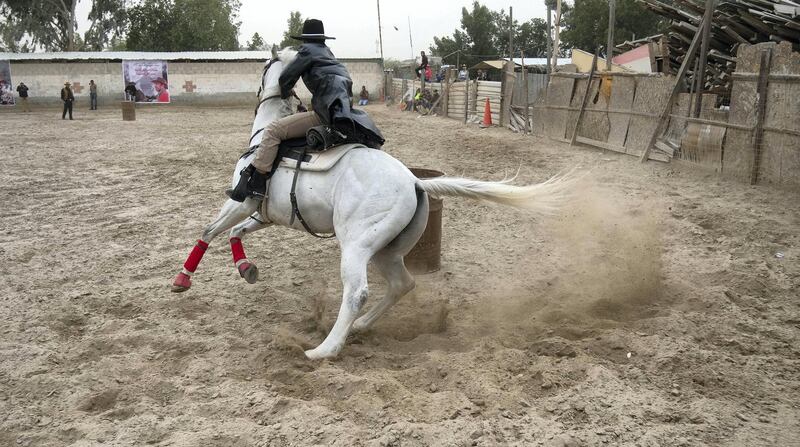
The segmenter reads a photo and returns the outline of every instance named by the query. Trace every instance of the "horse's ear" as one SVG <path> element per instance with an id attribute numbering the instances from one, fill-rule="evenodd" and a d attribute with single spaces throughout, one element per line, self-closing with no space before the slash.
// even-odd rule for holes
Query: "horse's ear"
<path id="1" fill-rule="evenodd" d="M 273 44 L 271 48 L 271 54 L 273 59 L 277 59 L 278 57 L 278 49 L 277 45 Z"/>

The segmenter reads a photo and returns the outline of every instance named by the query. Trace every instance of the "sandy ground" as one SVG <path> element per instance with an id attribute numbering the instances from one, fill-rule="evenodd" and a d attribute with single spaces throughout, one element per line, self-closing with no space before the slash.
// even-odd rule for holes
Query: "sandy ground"
<path id="1" fill-rule="evenodd" d="M 118 110 L 76 111 L 76 121 L 61 121 L 58 111 L 2 114 L 0 167 L 0 446 L 144 446 L 388 445 L 417 446 L 526 445 L 565 446 L 800 445 L 800 253 L 798 193 L 739 184 L 653 162 L 641 166 L 635 158 L 492 129 L 484 130 L 436 117 L 418 118 L 379 106 L 368 107 L 387 136 L 386 150 L 407 164 L 483 179 L 500 179 L 520 169 L 518 182 L 537 182 L 573 165 L 592 169 L 576 200 L 557 217 L 536 220 L 512 210 L 459 199 L 445 199 L 441 272 L 417 276 L 418 286 L 366 335 L 353 336 L 337 361 L 306 361 L 301 350 L 319 343 L 334 320 L 340 297 L 337 244 L 281 228 L 268 229 L 244 240 L 249 256 L 261 267 L 261 282 L 249 286 L 234 271 L 226 238 L 213 242 L 188 293 L 170 294 L 169 285 L 203 226 L 217 213 L 235 161 L 248 139 L 253 108 L 210 110 L 140 108 L 136 122 L 122 122 Z M 381 278 L 371 273 L 372 300 L 382 295 Z"/>

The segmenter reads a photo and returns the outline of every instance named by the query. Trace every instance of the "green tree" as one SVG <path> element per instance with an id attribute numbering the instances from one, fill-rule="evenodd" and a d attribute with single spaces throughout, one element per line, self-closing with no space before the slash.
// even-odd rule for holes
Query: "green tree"
<path id="1" fill-rule="evenodd" d="M 564 16 L 565 26 L 560 35 L 566 48 L 577 48 L 593 53 L 598 46 L 606 47 L 607 42 L 608 20 L 609 9 L 607 0 L 575 0 L 575 4 Z M 616 6 L 614 32 L 615 45 L 627 40 L 662 33 L 667 25 L 660 17 L 641 6 L 634 0 L 617 0 Z"/>
<path id="2" fill-rule="evenodd" d="M 170 51 L 176 49 L 172 39 L 177 25 L 177 19 L 171 12 L 173 1 L 155 0 L 145 0 L 128 9 L 128 30 L 125 49 L 137 51 Z"/>
<path id="3" fill-rule="evenodd" d="M 247 42 L 247 49 L 252 51 L 255 50 L 265 50 L 268 48 L 262 37 L 256 31 L 253 35 L 251 40 Z"/>
<path id="4" fill-rule="evenodd" d="M 91 51 L 99 51 L 114 45 L 114 42 L 118 42 L 124 34 L 127 26 L 127 11 L 125 6 L 125 0 L 94 0 L 88 17 L 91 22 L 89 29 L 84 35 L 84 49 Z"/>
<path id="5" fill-rule="evenodd" d="M 127 50 L 146 51 L 205 51 L 238 50 L 238 30 L 241 23 L 237 21 L 240 4 L 239 0 L 144 0 L 128 10 L 128 30 L 126 44 Z"/>
<path id="6" fill-rule="evenodd" d="M 40 47 L 50 51 L 73 51 L 77 49 L 75 44 L 76 24 L 75 10 L 79 0 L 0 0 L 0 36 L 3 40 L 2 46 L 13 51 L 18 51 L 24 48 L 31 50 Z"/>
<path id="7" fill-rule="evenodd" d="M 279 48 L 294 47 L 300 44 L 299 40 L 291 38 L 290 36 L 302 34 L 303 23 L 304 21 L 299 11 L 292 11 L 288 20 L 287 21 L 287 29 L 283 34 L 283 39 L 278 46 Z"/>
<path id="8" fill-rule="evenodd" d="M 514 44 L 517 52 L 522 51 L 526 57 L 547 57 L 547 24 L 545 19 L 538 18 L 534 18 L 529 21 L 522 23 L 517 30 Z"/>
<path id="9" fill-rule="evenodd" d="M 514 30 L 514 56 L 518 57 L 521 49 L 527 57 L 536 56 L 541 56 L 546 53 L 547 31 L 546 22 L 541 19 L 534 19 L 520 25 L 516 20 L 511 24 L 507 13 L 502 9 L 498 11 L 493 11 L 477 2 L 473 2 L 471 11 L 462 7 L 461 29 L 455 30 L 452 36 L 434 37 L 434 45 L 430 47 L 432 54 L 443 57 L 444 63 L 455 64 L 457 60 L 470 66 L 482 60 L 493 59 L 503 56 L 508 56 L 508 48 L 509 26 L 512 25 Z M 453 54 L 461 49 L 461 54 Z"/>

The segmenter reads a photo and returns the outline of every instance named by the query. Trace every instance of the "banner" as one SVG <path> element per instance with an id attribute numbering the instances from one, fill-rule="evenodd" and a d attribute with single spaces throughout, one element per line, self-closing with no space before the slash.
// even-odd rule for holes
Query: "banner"
<path id="1" fill-rule="evenodd" d="M 126 95 L 126 99 L 132 99 L 139 103 L 169 103 L 170 99 L 167 68 L 167 61 L 160 61 L 139 60 L 135 61 L 123 61 L 122 64 Z"/>
<path id="2" fill-rule="evenodd" d="M 13 84 L 11 78 L 10 61 L 6 60 L 0 60 L 0 106 L 11 106 L 15 105 L 15 97 Z"/>

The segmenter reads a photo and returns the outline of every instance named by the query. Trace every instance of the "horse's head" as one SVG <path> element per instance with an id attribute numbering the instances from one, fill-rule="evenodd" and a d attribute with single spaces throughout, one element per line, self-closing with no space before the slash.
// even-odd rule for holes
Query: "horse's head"
<path id="1" fill-rule="evenodd" d="M 266 61 L 262 74 L 262 80 L 258 95 L 261 103 L 267 99 L 271 99 L 271 97 L 280 96 L 279 78 L 283 68 L 292 62 L 297 55 L 297 51 L 288 48 L 278 51 L 277 46 L 273 46 L 271 50 L 271 58 Z"/>
<path id="2" fill-rule="evenodd" d="M 292 114 L 294 107 L 295 98 L 282 99 L 279 82 L 280 75 L 284 67 L 293 61 L 296 56 L 297 52 L 288 48 L 280 51 L 273 45 L 271 52 L 271 57 L 264 65 L 261 82 L 257 95 L 258 101 L 255 111 L 255 118 L 251 135 L 251 143 L 261 141 L 260 131 L 270 122 Z"/>

